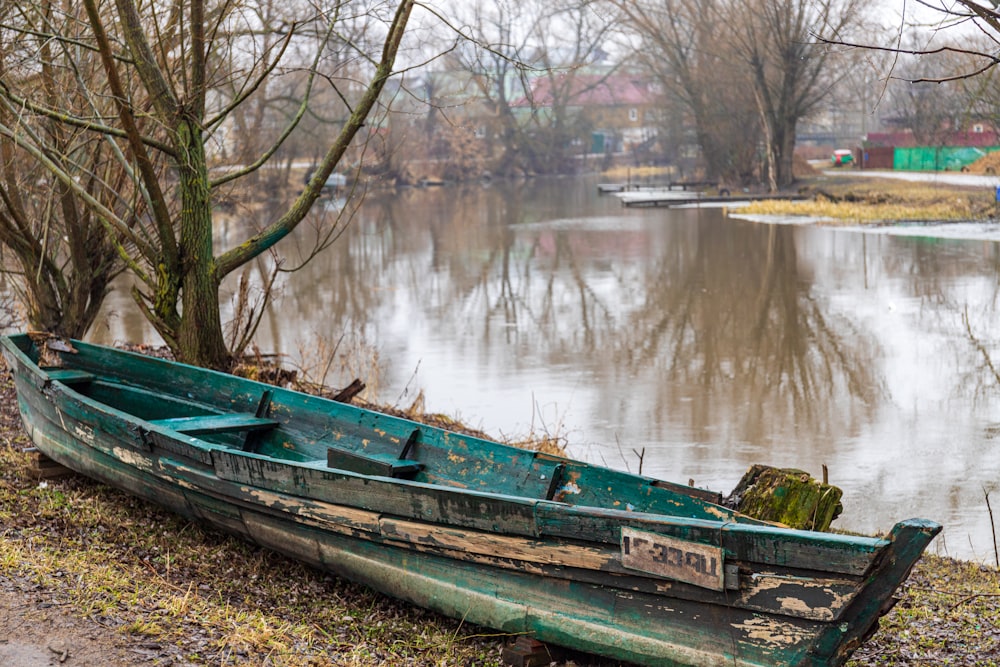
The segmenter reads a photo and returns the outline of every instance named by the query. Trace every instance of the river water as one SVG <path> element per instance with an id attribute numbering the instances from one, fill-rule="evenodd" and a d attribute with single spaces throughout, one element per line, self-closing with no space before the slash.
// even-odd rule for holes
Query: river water
<path id="1" fill-rule="evenodd" d="M 947 528 L 931 550 L 959 557 L 993 562 L 994 544 L 987 492 L 1000 524 L 1000 245 L 1000 232 L 988 225 L 906 229 L 905 234 L 750 221 L 729 217 L 720 209 L 624 209 L 614 197 L 598 195 L 595 181 L 553 181 L 405 190 L 389 195 L 369 194 L 335 244 L 303 268 L 278 277 L 278 297 L 257 334 L 260 350 L 278 353 L 338 386 L 361 374 L 385 402 L 408 406 L 422 390 L 426 410 L 453 415 L 500 438 L 547 431 L 565 437 L 572 457 L 727 492 L 753 462 L 799 468 L 820 477 L 823 464 L 845 495 L 840 528 L 871 533 L 888 530 L 896 520 L 917 516 L 941 521 Z M 108 315 L 91 337 L 99 342 L 156 340 L 120 291 L 109 302 Z M 320 225 L 307 225 L 283 249 L 287 269 L 314 244 Z M 372 345 L 383 372 L 371 372 L 376 355 L 365 351 L 346 369 L 342 357 L 360 339 Z M 222 243 L 237 243 L 253 222 L 250 216 L 221 230 Z"/>

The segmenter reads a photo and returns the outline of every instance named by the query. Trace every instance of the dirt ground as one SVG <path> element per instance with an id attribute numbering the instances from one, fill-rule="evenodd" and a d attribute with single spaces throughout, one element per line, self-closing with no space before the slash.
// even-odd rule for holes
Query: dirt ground
<path id="1" fill-rule="evenodd" d="M 0 664 L 4 667 L 46 667 L 52 665 L 66 665 L 70 667 L 126 667 L 142 663 L 152 648 L 139 646 L 126 647 L 121 634 L 109 630 L 94 622 L 81 619 L 63 609 L 63 604 L 48 593 L 27 582 L 0 577 Z"/>

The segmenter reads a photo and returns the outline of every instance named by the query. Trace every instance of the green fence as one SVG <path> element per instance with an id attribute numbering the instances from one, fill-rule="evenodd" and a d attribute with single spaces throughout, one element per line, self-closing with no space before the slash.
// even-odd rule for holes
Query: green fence
<path id="1" fill-rule="evenodd" d="M 974 162 L 988 153 L 1000 150 L 1000 146 L 985 147 L 898 147 L 894 149 L 893 168 L 897 170 L 920 171 L 959 171 L 964 167 Z"/>

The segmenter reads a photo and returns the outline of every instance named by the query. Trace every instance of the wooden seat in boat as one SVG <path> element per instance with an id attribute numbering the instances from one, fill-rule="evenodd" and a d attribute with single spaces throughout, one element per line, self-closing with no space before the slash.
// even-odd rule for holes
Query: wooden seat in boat
<path id="1" fill-rule="evenodd" d="M 408 478 L 423 469 L 424 464 L 418 461 L 400 458 L 392 454 L 370 453 L 358 453 L 336 448 L 329 448 L 327 454 L 327 467 L 368 475 L 377 475 L 398 478 Z"/>
<path id="2" fill-rule="evenodd" d="M 51 380 L 58 381 L 68 385 L 86 384 L 94 380 L 95 376 L 91 373 L 81 370 L 65 368 L 49 368 L 44 369 Z"/>
<path id="3" fill-rule="evenodd" d="M 327 467 L 368 475 L 377 475 L 389 477 L 409 479 L 424 468 L 424 464 L 416 460 L 408 458 L 410 453 L 418 443 L 421 434 L 419 429 L 414 429 L 409 436 L 402 449 L 398 455 L 368 451 L 358 452 L 339 448 L 329 447 L 327 453 Z"/>
<path id="4" fill-rule="evenodd" d="M 234 414 L 208 415 L 152 420 L 150 423 L 188 435 L 266 431 L 279 425 L 276 420 L 247 413 L 236 413 Z"/>

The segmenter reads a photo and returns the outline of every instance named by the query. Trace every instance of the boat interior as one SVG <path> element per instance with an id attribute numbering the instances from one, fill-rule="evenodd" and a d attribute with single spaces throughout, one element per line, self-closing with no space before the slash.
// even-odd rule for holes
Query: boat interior
<path id="1" fill-rule="evenodd" d="M 155 434 L 173 434 L 209 448 L 222 447 L 298 466 L 385 477 L 470 490 L 611 509 L 687 516 L 715 521 L 758 522 L 719 505 L 720 494 L 452 432 L 389 415 L 216 372 L 74 341 L 74 353 L 60 353 L 59 365 L 43 368 L 48 378 L 128 419 L 144 421 Z M 23 350 L 37 362 L 39 352 L 32 346 Z"/>

